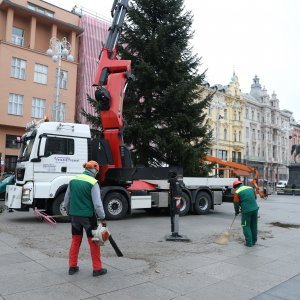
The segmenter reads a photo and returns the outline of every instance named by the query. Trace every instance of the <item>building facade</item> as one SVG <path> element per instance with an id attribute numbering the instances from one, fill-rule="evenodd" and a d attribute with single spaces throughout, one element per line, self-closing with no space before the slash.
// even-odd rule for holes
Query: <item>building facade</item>
<path id="1" fill-rule="evenodd" d="M 291 163 L 291 147 L 295 144 L 300 144 L 300 125 L 296 123 L 292 116 L 292 112 L 279 108 L 279 100 L 275 92 L 270 96 L 265 88 L 262 87 L 257 76 L 254 77 L 251 87 L 250 93 L 241 93 L 238 77 L 234 73 L 228 86 L 217 85 L 213 86 L 206 85 L 207 91 L 214 94 L 211 104 L 207 112 L 208 118 L 208 122 L 213 131 L 213 143 L 209 154 L 224 160 L 236 162 L 251 166 L 257 168 L 260 176 L 260 184 L 263 184 L 263 180 L 272 183 L 288 179 L 288 170 L 287 166 Z M 235 175 L 225 171 L 219 170 L 217 175 L 225 177 Z"/>
<path id="2" fill-rule="evenodd" d="M 0 0 L 0 80 L 1 84 L 0 95 L 1 106 L 0 113 L 0 139 L 1 171 L 13 171 L 17 160 L 19 144 L 15 140 L 24 134 L 25 124 L 31 120 L 44 118 L 45 115 L 52 116 L 54 107 L 58 110 L 62 121 L 74 122 L 75 112 L 76 84 L 77 70 L 78 42 L 78 35 L 84 31 L 79 27 L 80 17 L 72 13 L 40 0 L 33 0 L 29 2 L 25 0 Z M 62 58 L 60 71 L 58 75 L 58 63 L 54 63 L 45 53 L 49 47 L 49 42 L 52 37 L 56 37 L 60 40 L 65 37 L 71 45 L 70 53 L 76 59 L 72 63 Z M 59 105 L 54 105 L 59 95 Z"/>
<path id="3" fill-rule="evenodd" d="M 249 94 L 244 94 L 245 104 L 244 124 L 245 146 L 245 162 L 249 165 L 257 168 L 262 177 L 269 182 L 274 183 L 280 180 L 287 180 L 288 174 L 287 164 L 289 164 L 290 156 L 289 134 L 290 128 L 290 121 L 292 117 L 292 112 L 285 110 L 280 110 L 279 105 L 279 101 L 274 91 L 270 98 L 266 89 L 262 87 L 257 76 L 255 76 Z"/>
<path id="4" fill-rule="evenodd" d="M 210 92 L 215 92 L 211 104 L 211 105 L 208 109 L 208 122 L 213 131 L 213 142 L 210 154 L 223 160 L 237 162 L 241 163 L 243 159 L 244 155 L 243 117 L 244 103 L 237 76 L 234 73 L 228 86 L 216 85 L 209 88 Z M 223 177 L 228 177 L 232 176 L 231 171 L 219 169 L 217 171 L 217 176 Z"/>

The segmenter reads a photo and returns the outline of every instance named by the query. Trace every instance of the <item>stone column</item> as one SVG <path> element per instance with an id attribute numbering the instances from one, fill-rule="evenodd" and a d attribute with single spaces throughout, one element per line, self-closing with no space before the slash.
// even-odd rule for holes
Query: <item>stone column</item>
<path id="1" fill-rule="evenodd" d="M 51 39 L 53 37 L 57 37 L 57 26 L 58 25 L 54 24 L 52 26 L 51 35 Z"/>

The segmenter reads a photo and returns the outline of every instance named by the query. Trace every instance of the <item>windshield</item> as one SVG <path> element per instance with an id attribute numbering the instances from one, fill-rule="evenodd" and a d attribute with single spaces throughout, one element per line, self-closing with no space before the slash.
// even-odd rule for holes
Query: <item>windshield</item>
<path id="1" fill-rule="evenodd" d="M 26 135 L 22 137 L 21 144 L 20 153 L 18 158 L 18 162 L 27 161 L 29 160 L 32 149 L 34 142 L 36 134 L 36 131 L 33 131 L 33 132 L 31 135 L 27 136 Z"/>

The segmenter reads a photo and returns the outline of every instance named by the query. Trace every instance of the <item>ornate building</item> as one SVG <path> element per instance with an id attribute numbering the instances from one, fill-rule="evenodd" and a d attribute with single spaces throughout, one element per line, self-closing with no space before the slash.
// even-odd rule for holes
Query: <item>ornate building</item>
<path id="1" fill-rule="evenodd" d="M 211 105 L 208 110 L 209 124 L 213 130 L 214 139 L 210 154 L 214 156 L 228 161 L 241 162 L 244 156 L 243 118 L 244 102 L 237 77 L 234 73 L 228 86 L 215 85 L 215 86 L 208 88 L 212 91 L 215 91 Z M 227 177 L 230 176 L 229 171 L 219 170 L 218 175 Z"/>
<path id="2" fill-rule="evenodd" d="M 255 167 L 259 170 L 261 184 L 263 179 L 272 182 L 276 182 L 280 180 L 287 180 L 288 174 L 287 166 L 290 162 L 290 155 L 291 145 L 299 143 L 300 137 L 300 126 L 293 121 L 292 112 L 285 110 L 280 110 L 279 105 L 279 101 L 275 92 L 269 97 L 266 89 L 261 87 L 258 76 L 254 77 L 250 93 L 241 93 L 238 77 L 234 73 L 228 86 L 216 85 L 211 87 L 207 84 L 207 90 L 214 93 L 211 105 L 207 110 L 208 122 L 213 131 L 213 144 L 209 154 L 216 157 L 229 161 L 233 161 Z M 235 175 L 220 170 L 218 175 L 223 176 Z"/>
<path id="3" fill-rule="evenodd" d="M 289 127 L 292 116 L 292 112 L 285 110 L 280 110 L 279 105 L 279 101 L 274 91 L 270 98 L 265 88 L 262 88 L 259 79 L 256 75 L 251 86 L 251 90 L 249 94 L 242 94 L 245 101 L 244 127 L 245 143 L 245 163 L 256 167 L 262 175 L 264 179 L 270 182 L 276 182 L 280 180 L 287 180 L 288 173 L 287 166 L 289 162 L 290 155 L 289 136 Z"/>

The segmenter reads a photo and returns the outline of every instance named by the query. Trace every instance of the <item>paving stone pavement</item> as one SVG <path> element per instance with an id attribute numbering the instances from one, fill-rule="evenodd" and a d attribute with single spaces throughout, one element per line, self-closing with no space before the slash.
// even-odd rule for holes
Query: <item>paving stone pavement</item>
<path id="1" fill-rule="evenodd" d="M 72 276 L 67 275 L 68 260 L 67 256 L 70 234 L 69 224 L 57 224 L 53 230 L 47 225 L 35 221 L 25 213 L 0 215 L 0 300 L 81 299 L 113 300 L 146 299 L 178 299 L 183 300 L 200 299 L 228 299 L 232 300 L 253 299 L 257 300 L 278 299 L 300 299 L 300 228 L 283 228 L 271 226 L 270 222 L 276 221 L 299 225 L 300 197 L 274 197 L 260 203 L 259 236 L 258 244 L 251 248 L 244 247 L 239 222 L 235 223 L 229 244 L 221 246 L 213 243 L 218 234 L 229 224 L 233 214 L 232 205 L 222 205 L 208 216 L 187 216 L 180 219 L 180 229 L 192 239 L 191 243 L 166 242 L 163 238 L 168 231 L 169 221 L 167 217 L 143 215 L 116 222 L 110 222 L 116 240 L 121 244 L 124 257 L 117 258 L 109 246 L 104 246 L 102 258 L 104 265 L 108 270 L 107 276 L 92 277 L 91 264 L 86 239 L 82 246 L 83 255 L 79 259 L 80 272 Z M 122 238 L 121 231 L 126 231 L 129 235 Z M 36 236 L 33 237 L 32 228 L 36 228 Z M 137 252 L 131 252 L 135 248 L 139 248 Z M 52 239 L 53 243 L 48 242 Z"/>

